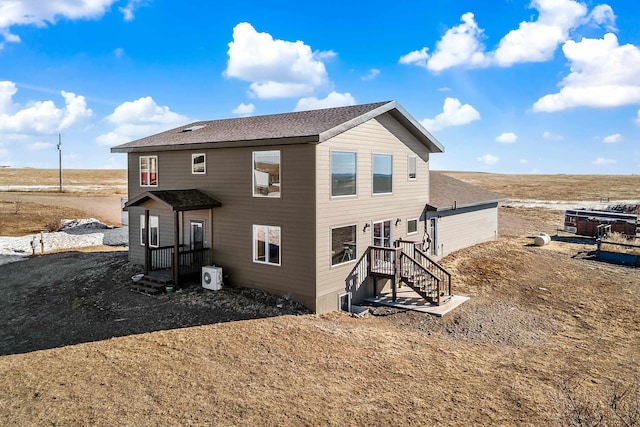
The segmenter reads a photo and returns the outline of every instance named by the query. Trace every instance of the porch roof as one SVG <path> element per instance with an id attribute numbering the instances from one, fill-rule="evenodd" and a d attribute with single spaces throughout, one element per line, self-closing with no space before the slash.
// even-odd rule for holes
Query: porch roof
<path id="1" fill-rule="evenodd" d="M 175 211 L 185 211 L 214 208 L 222 206 L 221 202 L 201 191 L 196 189 L 185 189 L 181 190 L 154 190 L 145 192 L 128 201 L 125 205 L 125 209 L 134 206 L 139 206 L 150 200 L 155 200 L 165 205 Z"/>

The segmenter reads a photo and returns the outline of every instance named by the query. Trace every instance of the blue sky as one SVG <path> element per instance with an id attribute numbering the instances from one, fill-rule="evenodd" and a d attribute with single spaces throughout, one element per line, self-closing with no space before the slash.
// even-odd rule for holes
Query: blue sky
<path id="1" fill-rule="evenodd" d="M 126 168 L 125 154 L 110 154 L 109 147 L 194 121 L 393 100 L 397 100 L 445 146 L 446 152 L 431 156 L 431 169 L 470 170 L 504 173 L 640 174 L 640 3 L 636 0 L 585 1 L 563 0 L 461 0 L 337 2 L 252 1 L 234 2 L 147 0 L 0 0 L 0 166 L 57 168 L 57 135 L 61 132 L 64 168 Z"/>

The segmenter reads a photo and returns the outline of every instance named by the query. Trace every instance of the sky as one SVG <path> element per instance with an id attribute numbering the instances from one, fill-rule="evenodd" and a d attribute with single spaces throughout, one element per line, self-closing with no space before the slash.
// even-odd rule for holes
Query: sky
<path id="1" fill-rule="evenodd" d="M 192 122 L 395 100 L 441 142 L 446 152 L 430 156 L 431 169 L 536 174 L 640 174 L 640 1 L 513 0 L 331 1 L 316 2 L 247 0 L 239 2 L 149 0 L 0 0 L 0 166 L 58 168 L 58 138 L 60 134 L 63 168 L 126 168 L 126 154 L 110 154 L 110 147 Z"/>

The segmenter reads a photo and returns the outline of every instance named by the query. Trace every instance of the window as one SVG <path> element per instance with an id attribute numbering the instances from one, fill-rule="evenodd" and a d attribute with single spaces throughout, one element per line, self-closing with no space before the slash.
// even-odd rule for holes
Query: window
<path id="1" fill-rule="evenodd" d="M 356 160 L 357 158 L 355 152 L 331 152 L 331 196 L 345 196 L 356 195 L 356 177 L 357 164 Z"/>
<path id="2" fill-rule="evenodd" d="M 274 151 L 263 151 L 253 152 L 253 196 L 262 197 L 280 197 L 280 185 L 281 181 L 280 176 L 280 150 Z"/>
<path id="3" fill-rule="evenodd" d="M 159 221 L 158 216 L 149 216 L 149 225 L 150 225 L 148 234 L 149 238 L 149 247 L 159 247 Z M 145 215 L 140 215 L 140 233 L 141 245 L 145 246 L 145 240 L 147 236 L 145 222 Z"/>
<path id="4" fill-rule="evenodd" d="M 275 226 L 253 225 L 253 237 L 254 243 L 253 258 L 254 262 L 267 264 L 280 265 L 281 260 L 280 257 L 281 235 L 281 231 L 280 227 Z"/>
<path id="5" fill-rule="evenodd" d="M 331 249 L 331 265 L 335 265 L 345 263 L 356 259 L 356 225 L 350 225 L 348 226 L 333 228 L 331 231 L 331 240 L 332 244 Z"/>
<path id="6" fill-rule="evenodd" d="M 140 186 L 157 186 L 157 156 L 140 156 Z"/>
<path id="7" fill-rule="evenodd" d="M 206 157 L 204 153 L 200 153 L 196 154 L 192 154 L 192 174 L 206 174 Z"/>
<path id="8" fill-rule="evenodd" d="M 417 166 L 416 162 L 417 160 L 415 156 L 409 156 L 408 159 L 408 179 L 411 180 L 415 180 L 417 175 L 416 170 L 417 172 Z"/>
<path id="9" fill-rule="evenodd" d="M 407 233 L 408 235 L 417 233 L 418 231 L 418 219 L 409 219 L 407 222 Z"/>
<path id="10" fill-rule="evenodd" d="M 392 155 L 374 154 L 373 157 L 373 194 L 386 194 L 392 192 Z"/>
<path id="11" fill-rule="evenodd" d="M 391 237 L 391 221 L 389 220 L 384 221 L 374 222 L 373 227 L 373 245 L 380 247 L 391 247 L 392 240 Z"/>

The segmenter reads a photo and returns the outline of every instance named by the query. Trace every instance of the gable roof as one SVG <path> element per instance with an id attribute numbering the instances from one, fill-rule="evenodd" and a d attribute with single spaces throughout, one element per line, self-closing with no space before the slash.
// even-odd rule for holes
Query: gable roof
<path id="1" fill-rule="evenodd" d="M 267 145 L 305 143 L 317 144 L 380 115 L 388 113 L 401 123 L 406 129 L 433 152 L 444 152 L 442 144 L 434 137 L 401 106 L 395 100 L 368 104 L 278 114 L 196 122 L 117 146 L 111 148 L 111 152 L 120 153 L 229 147 L 243 145 Z"/>
<path id="2" fill-rule="evenodd" d="M 184 211 L 213 208 L 222 206 L 221 202 L 211 197 L 202 191 L 195 189 L 188 189 L 184 190 L 155 190 L 145 192 L 132 199 L 125 204 L 125 209 L 134 206 L 138 206 L 143 204 L 149 200 L 155 200 L 169 207 L 174 211 Z"/>
<path id="3" fill-rule="evenodd" d="M 488 204 L 497 203 L 508 199 L 503 195 L 486 190 L 482 188 L 454 178 L 437 171 L 430 171 L 430 199 L 426 207 L 428 211 L 442 211 Z"/>

